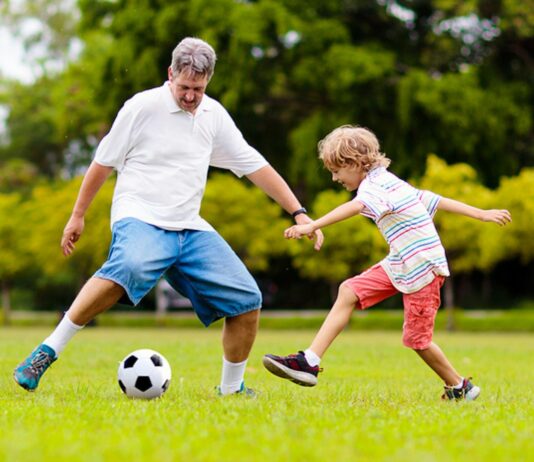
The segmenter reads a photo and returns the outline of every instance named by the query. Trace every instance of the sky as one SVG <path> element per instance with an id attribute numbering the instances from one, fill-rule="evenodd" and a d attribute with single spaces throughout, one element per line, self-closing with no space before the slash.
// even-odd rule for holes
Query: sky
<path id="1" fill-rule="evenodd" d="M 23 48 L 22 43 L 18 40 L 4 27 L 0 27 L 0 71 L 3 76 L 16 79 L 28 83 L 34 79 L 30 67 L 25 65 L 23 59 Z"/>

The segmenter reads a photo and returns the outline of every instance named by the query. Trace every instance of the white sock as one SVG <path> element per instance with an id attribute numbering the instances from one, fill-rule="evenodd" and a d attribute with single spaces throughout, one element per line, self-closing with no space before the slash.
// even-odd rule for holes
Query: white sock
<path id="1" fill-rule="evenodd" d="M 224 395 L 230 394 L 240 390 L 241 385 L 243 381 L 247 360 L 237 363 L 233 363 L 228 361 L 223 357 L 222 375 L 220 387 L 220 392 Z"/>
<path id="2" fill-rule="evenodd" d="M 63 350 L 70 339 L 80 330 L 85 326 L 75 325 L 69 318 L 66 313 L 63 318 L 49 337 L 44 340 L 43 343 L 52 348 L 55 352 L 57 357 Z"/>
<path id="3" fill-rule="evenodd" d="M 306 361 L 307 361 L 309 365 L 313 367 L 319 365 L 321 361 L 321 358 L 314 352 L 310 349 L 306 349 L 304 353 Z"/>
<path id="4" fill-rule="evenodd" d="M 452 387 L 456 389 L 461 389 L 463 385 L 464 380 L 463 376 L 460 381 L 457 385 L 456 385 Z"/>

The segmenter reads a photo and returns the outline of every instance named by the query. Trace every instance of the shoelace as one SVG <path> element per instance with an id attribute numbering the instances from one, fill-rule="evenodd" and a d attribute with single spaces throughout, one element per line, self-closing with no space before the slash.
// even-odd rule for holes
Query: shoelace
<path id="1" fill-rule="evenodd" d="M 451 386 L 445 386 L 445 392 L 442 396 L 442 399 L 453 399 L 460 400 L 465 398 L 466 394 L 472 387 L 469 387 L 469 384 L 473 377 L 468 377 L 464 379 L 464 385 L 462 388 L 458 389 Z"/>
<path id="2" fill-rule="evenodd" d="M 40 351 L 32 360 L 30 366 L 31 370 L 36 374 L 40 375 L 46 367 L 52 362 L 50 357 L 47 353 Z"/>

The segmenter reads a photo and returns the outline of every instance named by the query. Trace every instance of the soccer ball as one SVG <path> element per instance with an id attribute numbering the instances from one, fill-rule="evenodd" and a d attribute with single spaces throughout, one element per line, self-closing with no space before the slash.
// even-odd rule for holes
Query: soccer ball
<path id="1" fill-rule="evenodd" d="M 128 397 L 133 398 L 152 399 L 160 396 L 169 388 L 171 377 L 171 369 L 167 360 L 159 353 L 150 349 L 141 349 L 128 354 L 121 362 L 118 369 L 118 383 L 121 389 Z"/>

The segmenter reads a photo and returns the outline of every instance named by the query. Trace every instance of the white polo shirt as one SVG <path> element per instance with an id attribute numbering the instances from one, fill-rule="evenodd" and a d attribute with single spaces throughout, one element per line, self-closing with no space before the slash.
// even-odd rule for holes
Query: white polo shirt
<path id="1" fill-rule="evenodd" d="M 205 95 L 194 115 L 181 109 L 177 104 L 167 82 L 162 86 L 139 93 L 126 102 L 119 112 L 110 131 L 99 144 L 94 159 L 98 164 L 115 168 L 118 173 L 111 211 L 111 225 L 124 217 L 132 217 L 168 230 L 192 229 L 199 230 L 214 230 L 198 213 L 205 188 L 209 165 L 230 170 L 239 177 L 250 174 L 267 165 L 267 161 L 253 148 L 245 140 L 228 113 L 219 102 Z"/>

